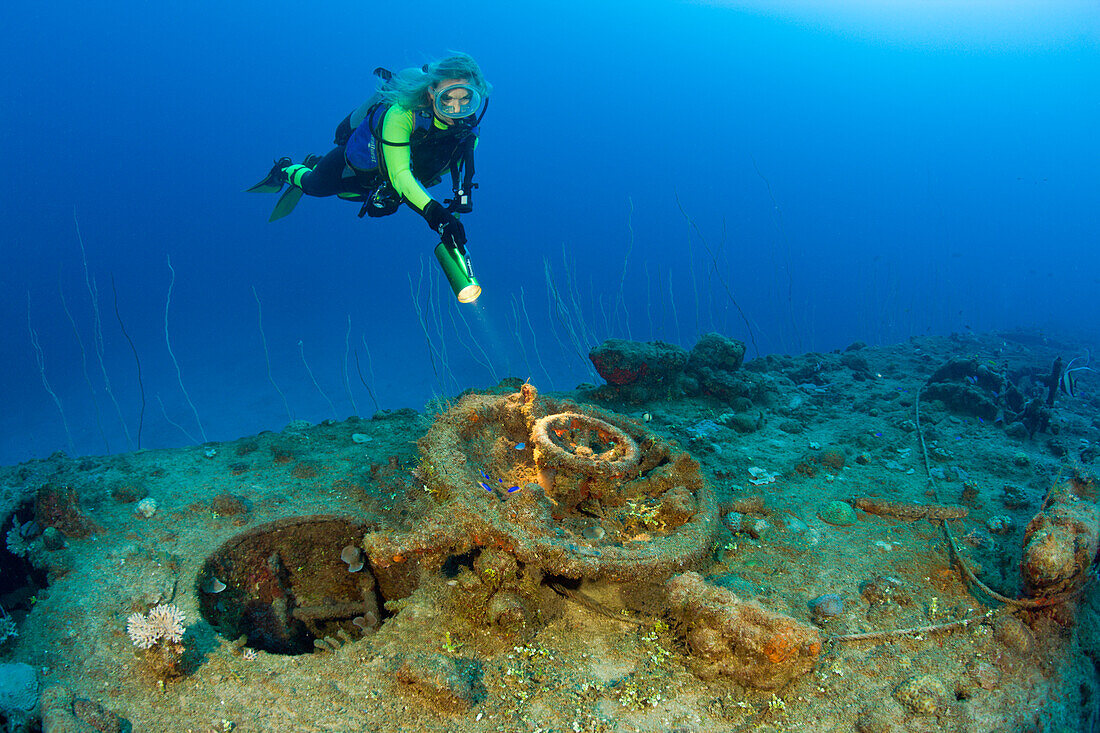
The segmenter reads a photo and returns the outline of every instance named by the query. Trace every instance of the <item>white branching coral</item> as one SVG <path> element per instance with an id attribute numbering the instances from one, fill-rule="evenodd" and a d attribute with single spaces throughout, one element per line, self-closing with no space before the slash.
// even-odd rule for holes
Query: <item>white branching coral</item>
<path id="1" fill-rule="evenodd" d="M 24 557 L 28 550 L 27 545 L 18 528 L 14 527 L 9 529 L 6 535 L 6 547 L 11 554 L 20 557 Z"/>
<path id="2" fill-rule="evenodd" d="M 130 615 L 127 620 L 127 631 L 134 645 L 144 649 L 149 649 L 162 640 L 174 643 L 180 642 L 184 633 L 184 615 L 177 606 L 170 604 L 159 604 L 151 609 L 147 615 L 136 613 Z"/>
<path id="3" fill-rule="evenodd" d="M 5 613 L 3 616 L 0 616 L 0 644 L 4 643 L 10 638 L 19 636 L 16 623 L 12 618 Z M 3 613 L 3 609 L 0 607 L 0 613 Z"/>
<path id="4" fill-rule="evenodd" d="M 30 549 L 30 543 L 23 531 L 22 526 L 14 516 L 13 519 L 13 525 L 7 532 L 5 537 L 7 550 L 12 554 L 19 557 L 25 557 Z"/>

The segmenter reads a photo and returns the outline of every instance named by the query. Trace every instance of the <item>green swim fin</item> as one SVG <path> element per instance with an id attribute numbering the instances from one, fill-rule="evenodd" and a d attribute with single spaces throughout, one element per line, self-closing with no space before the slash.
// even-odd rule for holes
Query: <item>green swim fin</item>
<path id="1" fill-rule="evenodd" d="M 284 169 L 293 163 L 290 157 L 283 157 L 276 161 L 268 174 L 263 180 L 246 190 L 246 192 L 276 193 L 280 191 L 287 179 Z"/>
<path id="2" fill-rule="evenodd" d="M 291 213 L 298 203 L 304 193 L 300 185 L 303 176 L 307 173 L 311 172 L 313 167 L 321 160 L 321 156 L 310 154 L 306 158 L 303 164 L 283 166 L 279 171 L 284 180 L 288 181 L 291 185 L 280 197 L 269 218 L 269 222 L 282 218 Z"/>
<path id="3" fill-rule="evenodd" d="M 281 195 L 269 218 L 269 223 L 281 218 L 291 213 L 298 203 L 304 192 L 301 188 L 292 185 Z"/>

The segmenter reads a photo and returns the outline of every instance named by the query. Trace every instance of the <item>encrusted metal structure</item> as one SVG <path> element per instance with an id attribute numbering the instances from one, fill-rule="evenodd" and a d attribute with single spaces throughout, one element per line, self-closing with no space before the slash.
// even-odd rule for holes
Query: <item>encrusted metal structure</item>
<path id="1" fill-rule="evenodd" d="M 468 395 L 439 417 L 419 443 L 421 455 L 418 476 L 437 504 L 411 532 L 372 532 L 365 537 L 365 548 L 385 598 L 404 597 L 415 587 L 421 569 L 439 568 L 446 558 L 479 549 L 495 549 L 513 556 L 518 563 L 545 575 L 625 581 L 659 581 L 695 565 L 711 551 L 719 524 L 715 496 L 701 475 L 698 464 L 687 452 L 653 434 L 641 423 L 596 408 L 540 397 L 530 384 L 509 395 Z"/>

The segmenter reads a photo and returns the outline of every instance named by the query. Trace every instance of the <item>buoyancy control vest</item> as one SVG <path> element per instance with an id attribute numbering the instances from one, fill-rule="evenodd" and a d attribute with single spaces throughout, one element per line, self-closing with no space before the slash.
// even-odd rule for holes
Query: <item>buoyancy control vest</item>
<path id="1" fill-rule="evenodd" d="M 354 110 L 338 125 L 334 137 L 335 145 L 347 146 L 353 134 L 361 125 L 366 124 L 371 133 L 369 148 L 355 151 L 358 165 L 348 161 L 354 171 L 377 169 L 388 179 L 384 157 L 381 151 L 382 145 L 409 145 L 412 174 L 427 187 L 439 182 L 444 171 L 450 169 L 453 187 L 457 197 L 463 189 L 468 193 L 473 186 L 474 162 L 473 154 L 479 130 L 479 124 L 488 106 L 487 100 L 480 114 L 473 120 L 460 119 L 442 129 L 435 125 L 432 111 L 414 111 L 415 127 L 407 143 L 383 140 L 382 125 L 390 106 L 382 101 L 381 95 L 376 93 Z M 385 69 L 377 68 L 373 73 L 383 80 L 383 90 L 393 74 Z M 362 167 L 369 160 L 367 169 Z"/>

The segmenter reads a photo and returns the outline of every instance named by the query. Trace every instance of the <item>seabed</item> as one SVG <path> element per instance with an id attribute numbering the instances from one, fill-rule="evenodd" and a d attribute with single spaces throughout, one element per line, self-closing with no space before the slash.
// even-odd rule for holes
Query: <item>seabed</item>
<path id="1" fill-rule="evenodd" d="M 1043 414 L 1052 362 L 1083 350 L 1025 333 L 917 339 L 895 346 L 707 364 L 689 358 L 690 398 L 650 371 L 648 385 L 617 370 L 614 384 L 549 395 L 517 380 L 458 397 L 438 415 L 403 410 L 315 425 L 303 423 L 231 442 L 73 460 L 61 455 L 0 469 L 0 485 L 24 499 L 7 546 L 22 557 L 4 568 L 34 581 L 3 599 L 19 631 L 0 648 L 4 664 L 28 664 L 38 681 L 37 705 L 4 713 L 10 730 L 133 731 L 1079 731 L 1096 725 L 1100 609 L 1094 571 L 1098 517 L 1092 463 L 1100 436 L 1097 390 L 1062 396 Z M 139 648 L 128 620 L 162 605 L 182 612 L 184 632 Z M 1032 400 L 1031 414 L 1010 397 Z"/>

